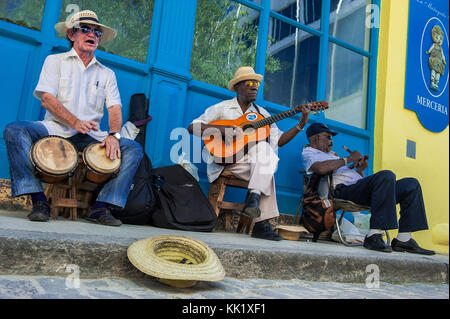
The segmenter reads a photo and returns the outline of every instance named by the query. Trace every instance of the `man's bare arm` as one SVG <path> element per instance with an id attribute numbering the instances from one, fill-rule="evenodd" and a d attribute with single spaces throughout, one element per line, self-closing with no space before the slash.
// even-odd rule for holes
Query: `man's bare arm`
<path id="1" fill-rule="evenodd" d="M 65 107 L 56 97 L 49 93 L 45 92 L 41 96 L 41 105 L 53 115 L 56 119 L 62 123 L 67 125 L 76 130 L 77 132 L 85 134 L 91 130 L 98 130 L 96 122 L 90 121 L 83 121 L 79 119 L 69 111 Z"/>

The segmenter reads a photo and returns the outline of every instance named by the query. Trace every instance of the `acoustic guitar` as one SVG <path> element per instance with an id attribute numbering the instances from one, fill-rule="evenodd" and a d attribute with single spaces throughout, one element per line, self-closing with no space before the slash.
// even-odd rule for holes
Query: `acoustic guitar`
<path id="1" fill-rule="evenodd" d="M 270 125 L 278 121 L 292 116 L 300 112 L 303 105 L 299 105 L 294 108 L 266 118 L 261 114 L 254 112 L 245 113 L 240 117 L 234 120 L 220 120 L 209 123 L 209 125 L 217 125 L 230 126 L 242 129 L 243 133 L 241 138 L 226 139 L 219 131 L 214 129 L 205 131 L 202 138 L 207 149 L 213 157 L 214 162 L 218 164 L 225 165 L 236 163 L 247 151 L 250 146 L 260 141 L 267 140 L 270 134 Z M 324 101 L 307 103 L 305 106 L 309 106 L 311 111 L 316 112 L 321 111 L 328 108 L 328 103 Z M 228 134 L 232 134 L 232 128 Z"/>

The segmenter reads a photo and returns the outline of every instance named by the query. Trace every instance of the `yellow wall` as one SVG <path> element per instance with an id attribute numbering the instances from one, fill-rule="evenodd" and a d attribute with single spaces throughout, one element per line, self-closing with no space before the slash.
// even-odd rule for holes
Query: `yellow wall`
<path id="1" fill-rule="evenodd" d="M 424 128 L 417 118 L 416 113 L 404 108 L 404 98 L 409 0 L 382 0 L 379 36 L 379 49 L 377 73 L 376 111 L 375 118 L 374 172 L 385 169 L 392 170 L 398 178 L 411 177 L 417 178 L 421 183 L 427 215 L 429 230 L 413 233 L 413 237 L 422 247 L 448 253 L 449 193 L 449 127 L 440 133 L 434 133 Z M 416 142 L 416 159 L 406 158 L 406 139 Z"/>

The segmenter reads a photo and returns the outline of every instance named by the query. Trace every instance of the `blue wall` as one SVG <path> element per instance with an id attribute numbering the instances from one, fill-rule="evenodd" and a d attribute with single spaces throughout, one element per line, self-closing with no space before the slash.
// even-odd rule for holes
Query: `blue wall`
<path id="1" fill-rule="evenodd" d="M 175 0 L 155 0 L 149 48 L 146 63 L 141 63 L 101 51 L 96 51 L 97 59 L 115 71 L 122 99 L 124 123 L 129 118 L 129 99 L 133 93 L 145 93 L 150 99 L 150 115 L 154 118 L 148 125 L 145 150 L 152 160 L 154 166 L 158 167 L 172 164 L 169 151 L 179 140 L 170 140 L 170 134 L 173 129 L 181 127 L 185 128 L 209 106 L 222 100 L 231 98 L 235 95 L 228 90 L 194 80 L 189 72 L 191 51 L 195 22 L 196 0 L 185 1 Z M 0 68 L 2 83 L 0 90 L 3 110 L 0 119 L 0 178 L 9 178 L 9 170 L 3 135 L 5 125 L 16 120 L 38 120 L 43 118 L 44 112 L 39 103 L 32 95 L 38 80 L 43 61 L 47 55 L 69 50 L 67 41 L 56 37 L 53 25 L 58 22 L 62 1 L 46 1 L 42 23 L 40 32 L 0 21 Z M 280 213 L 295 214 L 300 199 L 301 181 L 301 150 L 306 141 L 304 133 L 300 133 L 296 138 L 279 150 L 279 168 L 275 176 Z M 373 88 L 369 93 L 368 130 L 363 130 L 325 119 L 323 114 L 310 116 L 310 122 L 323 121 L 341 133 L 335 139 L 335 151 L 344 156 L 342 145 L 349 145 L 363 153 L 370 154 L 372 159 L 373 147 L 372 139 L 373 133 L 374 77 L 373 68 L 370 86 Z M 260 11 L 260 21 L 258 49 L 255 68 L 258 73 L 264 74 L 265 52 L 267 45 L 267 28 L 270 12 L 270 0 L 262 0 L 262 6 L 249 4 Z M 325 96 L 326 67 L 319 69 L 317 100 L 322 100 Z M 273 113 L 284 111 L 286 107 L 262 100 L 262 86 L 257 103 Z M 321 60 L 327 60 L 326 48 L 330 40 L 327 34 L 314 30 L 315 35 L 321 35 Z M 203 191 L 207 193 L 209 186 L 206 175 L 206 164 L 197 164 Z M 280 129 L 287 130 L 297 123 L 299 116 L 278 122 Z M 225 196 L 229 197 L 244 196 L 236 191 Z M 189 136 L 194 145 L 201 142 L 195 137 Z M 325 0 L 323 7 L 329 11 L 329 1 Z M 103 119 L 102 126 L 106 128 L 107 120 Z M 374 58 L 370 68 L 376 67 Z M 377 41 L 376 37 L 372 36 L 372 41 Z M 248 5 L 247 1 L 238 1 Z"/>

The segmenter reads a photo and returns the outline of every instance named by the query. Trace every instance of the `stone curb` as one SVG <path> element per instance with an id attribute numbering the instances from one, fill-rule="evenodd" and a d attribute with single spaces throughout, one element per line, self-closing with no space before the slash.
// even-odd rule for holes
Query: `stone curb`
<path id="1" fill-rule="evenodd" d="M 315 252 L 270 251 L 262 249 L 249 249 L 226 247 L 211 244 L 210 247 L 216 252 L 226 271 L 226 276 L 243 279 L 248 278 L 278 279 L 285 280 L 294 279 L 314 281 L 365 283 L 371 274 L 375 274 L 373 268 L 367 268 L 368 264 L 377 266 L 380 281 L 391 283 L 448 283 L 448 262 L 427 258 L 413 260 L 406 258 L 389 258 L 383 254 L 379 256 L 363 255 L 345 255 Z M 145 277 L 127 260 L 126 249 L 135 240 L 129 238 L 113 239 L 109 240 L 103 236 L 79 236 L 50 233 L 42 233 L 26 231 L 3 231 L 0 235 L 0 274 L 15 275 L 68 276 L 65 270 L 66 265 L 75 264 L 80 268 L 80 278 L 125 277 Z"/>

